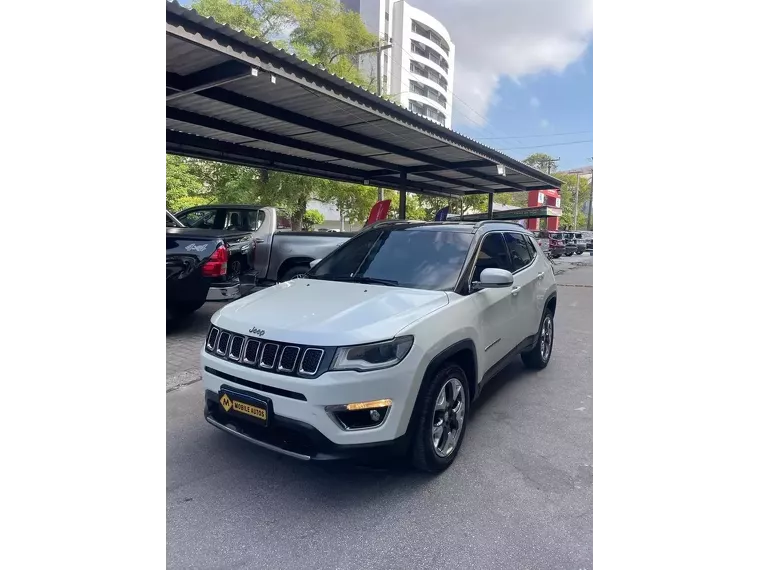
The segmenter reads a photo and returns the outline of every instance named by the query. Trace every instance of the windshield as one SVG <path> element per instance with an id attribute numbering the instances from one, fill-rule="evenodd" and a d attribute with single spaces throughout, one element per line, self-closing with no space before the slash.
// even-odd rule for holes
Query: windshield
<path id="1" fill-rule="evenodd" d="M 347 242 L 327 257 L 306 276 L 310 278 L 340 281 L 348 281 L 433 290 L 450 290 L 454 288 L 463 267 L 472 238 L 472 233 L 450 231 L 421 226 L 416 227 L 386 228 L 365 231 Z"/>

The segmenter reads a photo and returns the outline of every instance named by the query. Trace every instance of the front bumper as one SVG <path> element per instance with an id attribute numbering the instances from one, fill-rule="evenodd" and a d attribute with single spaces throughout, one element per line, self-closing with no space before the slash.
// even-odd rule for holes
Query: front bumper
<path id="1" fill-rule="evenodd" d="M 408 448 L 407 435 L 405 434 L 394 440 L 360 444 L 335 444 L 317 429 L 307 423 L 277 415 L 273 413 L 269 416 L 269 423 L 265 428 L 238 416 L 226 413 L 220 403 L 218 393 L 206 389 L 204 416 L 208 423 L 253 445 L 300 460 L 328 461 L 333 460 L 372 460 L 380 458 L 389 458 L 402 456 Z"/>
<path id="2" fill-rule="evenodd" d="M 217 427 L 233 424 L 247 440 L 268 448 L 272 446 L 289 455 L 293 452 L 311 459 L 334 458 L 365 454 L 365 448 L 386 448 L 393 453 L 405 436 L 421 380 L 418 374 L 421 351 L 414 347 L 400 364 L 387 369 L 368 372 L 342 371 L 327 372 L 315 378 L 306 378 L 280 374 L 245 366 L 216 357 L 203 351 L 201 355 L 203 385 L 206 391 L 206 419 Z M 381 423 L 375 427 L 360 429 L 346 429 L 327 412 L 326 407 L 391 398 L 392 403 Z M 266 428 L 247 422 L 237 414 L 231 416 L 218 405 L 220 390 L 229 390 L 268 401 L 271 421 Z"/>

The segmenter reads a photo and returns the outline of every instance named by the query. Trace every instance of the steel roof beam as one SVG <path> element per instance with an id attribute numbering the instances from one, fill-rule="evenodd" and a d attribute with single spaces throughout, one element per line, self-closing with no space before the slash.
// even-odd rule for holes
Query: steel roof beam
<path id="1" fill-rule="evenodd" d="M 492 193 L 497 190 L 457 179 L 448 178 L 430 173 L 418 173 L 414 175 L 417 176 L 424 177 L 441 183 L 450 184 L 479 191 L 479 192 L 492 194 Z"/>
<path id="2" fill-rule="evenodd" d="M 245 163 L 234 157 L 245 157 L 260 161 L 259 167 L 287 171 L 289 166 L 298 168 L 297 172 L 308 175 L 328 177 L 332 175 L 341 180 L 349 180 L 370 185 L 378 185 L 400 187 L 400 180 L 390 175 L 397 173 L 386 170 L 376 170 L 366 171 L 337 165 L 249 147 L 167 129 L 166 139 L 171 151 L 199 158 L 209 158 L 209 156 L 198 150 L 216 153 L 211 159 L 240 164 Z M 407 186 L 409 190 L 423 194 L 427 193 L 442 194 L 440 188 L 409 180 Z"/>
<path id="3" fill-rule="evenodd" d="M 341 174 L 363 180 L 367 180 L 379 176 L 386 176 L 395 172 L 386 170 L 375 170 L 367 171 L 299 157 L 244 146 L 224 141 L 216 140 L 200 136 L 167 129 L 166 133 L 167 141 L 176 144 L 198 147 L 225 153 L 246 156 L 267 162 L 289 164 L 322 172 Z"/>
<path id="4" fill-rule="evenodd" d="M 166 100 L 169 101 L 209 88 L 227 84 L 245 78 L 257 75 L 258 70 L 254 67 L 235 61 L 229 61 L 194 73 L 183 77 L 181 89 L 174 86 L 169 86 L 169 73 L 167 73 L 167 91 L 170 89 L 175 92 L 167 93 Z"/>
<path id="5" fill-rule="evenodd" d="M 469 161 L 464 161 L 455 163 L 451 163 L 451 167 L 450 170 L 458 171 L 462 168 L 474 168 L 496 166 L 495 162 L 487 160 L 473 160 Z M 415 166 L 411 166 L 406 168 L 407 173 L 412 174 L 427 172 L 432 172 L 444 170 L 442 167 L 433 165 L 419 165 Z"/>
<path id="6" fill-rule="evenodd" d="M 451 170 L 451 164 L 447 162 L 419 152 L 411 150 L 327 123 L 250 97 L 245 96 L 217 87 L 205 89 L 194 94 L 219 102 L 310 129 L 372 148 L 395 154 L 421 162 L 438 166 L 445 170 Z M 173 78 L 182 78 L 175 74 L 167 73 L 167 83 L 168 87 L 182 86 Z"/>
<path id="7" fill-rule="evenodd" d="M 394 172 L 402 172 L 402 167 L 391 163 L 370 157 L 365 157 L 348 152 L 273 133 L 250 127 L 214 118 L 188 111 L 172 107 L 166 107 L 166 117 L 173 120 L 248 137 L 301 150 L 367 165 Z"/>

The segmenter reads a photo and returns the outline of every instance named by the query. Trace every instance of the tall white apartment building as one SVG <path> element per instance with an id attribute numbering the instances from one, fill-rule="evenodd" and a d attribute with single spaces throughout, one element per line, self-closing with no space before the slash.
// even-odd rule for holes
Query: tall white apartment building
<path id="1" fill-rule="evenodd" d="M 345 7 L 358 13 L 369 31 L 376 34 L 383 45 L 389 42 L 393 46 L 381 52 L 379 75 L 382 79 L 383 93 L 391 95 L 403 106 L 449 128 L 451 127 L 455 47 L 445 26 L 429 14 L 412 6 L 404 0 L 341 0 Z M 377 56 L 363 55 L 359 63 L 366 76 L 377 79 Z"/>

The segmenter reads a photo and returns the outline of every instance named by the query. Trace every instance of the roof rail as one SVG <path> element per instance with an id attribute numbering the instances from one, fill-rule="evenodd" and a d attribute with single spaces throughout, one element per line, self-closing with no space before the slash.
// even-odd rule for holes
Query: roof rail
<path id="1" fill-rule="evenodd" d="M 489 219 L 487 220 L 482 220 L 475 222 L 475 227 L 479 227 L 485 224 L 495 223 L 500 224 L 505 224 L 514 226 L 520 229 L 526 231 L 530 231 L 518 223 L 514 221 L 502 220 L 497 220 Z"/>

